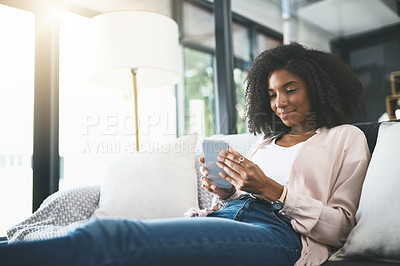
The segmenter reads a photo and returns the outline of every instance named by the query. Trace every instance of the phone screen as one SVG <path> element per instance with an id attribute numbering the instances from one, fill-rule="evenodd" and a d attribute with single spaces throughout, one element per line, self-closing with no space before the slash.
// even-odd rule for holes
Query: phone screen
<path id="1" fill-rule="evenodd" d="M 218 161 L 217 157 L 220 151 L 223 150 L 228 151 L 229 144 L 225 141 L 219 140 L 203 140 L 202 145 L 204 156 L 204 160 L 205 166 L 208 172 L 208 179 L 215 184 L 218 188 L 231 188 L 233 185 L 219 175 L 219 172 L 225 172 L 220 168 L 216 164 Z"/>

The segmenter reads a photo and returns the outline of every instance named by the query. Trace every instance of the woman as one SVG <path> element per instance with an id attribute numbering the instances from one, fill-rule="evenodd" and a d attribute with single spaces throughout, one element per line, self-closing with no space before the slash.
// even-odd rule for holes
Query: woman
<path id="1" fill-rule="evenodd" d="M 264 140 L 250 151 L 246 158 L 231 149 L 220 153 L 218 165 L 228 174 L 219 174 L 234 185 L 232 189 L 217 188 L 207 178 L 207 172 L 204 168 L 203 187 L 216 195 L 213 207 L 207 210 L 191 210 L 188 216 L 209 216 L 204 218 L 166 219 L 147 221 L 119 220 L 96 220 L 64 237 L 42 241 L 11 245 L 0 247 L 0 256 L 2 263 L 14 265 L 227 265 L 319 265 L 327 259 L 330 251 L 342 246 L 355 222 L 354 217 L 370 155 L 363 133 L 355 127 L 344 124 L 361 109 L 362 86 L 349 68 L 329 54 L 305 48 L 298 44 L 282 45 L 258 55 L 249 73 L 246 96 L 248 103 L 247 110 L 250 132 L 265 134 Z"/>
<path id="2" fill-rule="evenodd" d="M 205 211 L 209 216 L 213 215 L 212 211 L 244 194 L 236 189 L 255 194 L 273 203 L 282 198 L 283 207 L 278 214 L 283 219 L 289 219 L 292 227 L 301 237 L 302 250 L 298 265 L 319 265 L 327 259 L 330 251 L 342 246 L 355 223 L 354 216 L 357 207 L 363 181 L 370 157 L 364 134 L 354 126 L 343 125 L 362 109 L 362 85 L 348 67 L 329 54 L 319 51 L 307 49 L 296 43 L 277 47 L 261 54 L 255 61 L 247 77 L 248 85 L 246 93 L 248 105 L 249 130 L 255 133 L 263 133 L 267 137 L 251 151 L 244 160 L 242 156 L 233 151 L 220 153 L 220 167 L 229 174 L 219 173 L 235 186 L 231 191 L 216 188 L 208 179 L 204 178 L 203 185 L 207 190 L 216 194 L 213 209 Z"/>

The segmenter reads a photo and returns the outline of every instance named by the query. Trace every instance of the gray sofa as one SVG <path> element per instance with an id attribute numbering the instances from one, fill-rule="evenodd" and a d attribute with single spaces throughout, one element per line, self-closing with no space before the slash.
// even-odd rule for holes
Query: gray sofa
<path id="1" fill-rule="evenodd" d="M 100 191 L 100 186 L 92 186 L 57 192 L 44 201 L 40 208 L 30 217 L 26 220 L 8 230 L 10 242 L 19 241 L 34 240 L 50 238 L 64 235 L 80 226 L 84 223 L 88 221 L 99 203 Z M 356 265 L 400 265 L 400 263 L 384 261 L 386 259 L 383 256 L 373 257 L 367 254 L 366 256 L 359 256 L 355 258 L 348 257 L 347 260 L 337 261 L 327 261 L 322 265 L 335 265 L 339 266 Z M 210 138 L 217 139 L 225 139 L 238 151 L 243 154 L 258 138 L 249 134 L 223 136 L 225 135 L 216 135 Z M 365 134 L 372 155 L 376 147 L 380 125 L 378 122 L 369 122 L 367 123 L 359 123 L 354 125 L 360 128 Z M 199 207 L 202 208 L 209 206 L 211 201 L 212 195 L 200 188 L 200 174 L 197 170 L 198 193 Z M 202 153 L 198 153 L 196 157 L 196 170 L 200 167 L 197 158 Z M 8 244 L 6 240 L 2 240 L 0 245 Z M 400 124 L 398 119 L 395 123 Z M 389 258 L 393 260 L 393 256 Z M 397 174 L 400 178 L 400 173 Z"/>

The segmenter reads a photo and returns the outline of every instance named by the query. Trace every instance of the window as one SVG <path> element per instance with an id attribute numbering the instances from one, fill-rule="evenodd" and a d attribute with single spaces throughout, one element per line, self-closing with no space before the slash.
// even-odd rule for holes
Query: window
<path id="1" fill-rule="evenodd" d="M 184 73 L 185 107 L 185 134 L 196 132 L 201 135 L 208 136 L 215 134 L 215 100 L 213 66 L 213 56 L 210 54 L 189 48 L 184 48 Z"/>
<path id="2" fill-rule="evenodd" d="M 33 117 L 34 77 L 35 17 L 33 13 L 6 6 L 0 5 L 0 28 L 0 35 L 3 39 L 0 43 L 0 123 L 2 127 L 0 134 L 0 208 L 2 215 L 0 222 L 0 236 L 6 236 L 6 229 L 21 221 L 30 215 L 32 211 L 32 172 L 31 161 L 33 150 Z"/>
<path id="3" fill-rule="evenodd" d="M 184 23 L 183 24 L 183 42 L 186 43 L 194 44 L 198 47 L 202 47 L 212 51 L 215 49 L 215 27 L 214 18 L 212 12 L 206 8 L 203 8 L 195 4 L 188 1 L 183 1 L 183 10 L 182 14 Z"/>
<path id="4" fill-rule="evenodd" d="M 183 31 L 181 41 L 184 52 L 184 101 L 185 117 L 180 119 L 185 126 L 184 133 L 196 131 L 202 135 L 209 136 L 216 133 L 216 115 L 215 111 L 218 104 L 215 96 L 214 81 L 214 66 L 215 40 L 213 6 L 206 1 L 191 0 L 184 0 L 181 15 L 182 19 L 181 24 Z M 280 35 L 250 20 L 232 13 L 232 30 L 234 65 L 233 78 L 234 78 L 236 99 L 237 133 L 243 133 L 248 132 L 247 123 L 245 120 L 245 79 L 254 59 L 260 52 L 273 47 L 281 43 L 281 39 Z"/>
<path id="5" fill-rule="evenodd" d="M 259 33 L 261 32 L 257 33 L 257 45 L 258 49 L 257 51 L 257 55 L 266 50 L 269 49 L 273 48 L 279 45 L 281 42 L 275 38 L 269 36 L 263 33 Z"/>
<path id="6" fill-rule="evenodd" d="M 246 106 L 245 97 L 245 93 L 246 87 L 245 80 L 252 63 L 251 52 L 251 46 L 250 41 L 253 37 L 249 28 L 237 23 L 233 23 L 233 44 L 235 60 L 234 73 L 233 71 L 236 93 L 236 100 L 237 122 L 237 132 L 239 134 L 248 132 L 247 122 L 245 119 L 245 110 Z M 257 46 L 256 56 L 265 50 L 273 48 L 280 44 L 279 40 L 259 31 L 255 35 L 256 41 L 256 48 Z"/>
<path id="7" fill-rule="evenodd" d="M 215 109 L 216 105 L 215 98 L 214 73 L 214 53 L 215 45 L 214 18 L 212 13 L 206 8 L 187 1 L 183 1 L 182 11 L 183 23 L 182 21 L 183 34 L 181 42 L 183 45 L 183 54 L 184 68 L 183 73 L 184 77 L 183 92 L 183 99 L 184 117 L 180 117 L 181 125 L 180 134 L 197 133 L 203 136 L 209 136 L 215 134 L 216 130 Z"/>
<path id="8" fill-rule="evenodd" d="M 235 106 L 237 113 L 237 133 L 239 134 L 248 132 L 247 123 L 245 119 L 245 109 L 246 105 L 245 100 L 245 94 L 246 86 L 244 82 L 247 75 L 248 71 L 244 70 L 240 68 L 235 68 L 233 74 L 234 72 L 234 80 L 236 92 L 236 106 Z"/>
<path id="9" fill-rule="evenodd" d="M 237 129 L 237 133 L 244 133 L 248 132 L 247 127 L 247 123 L 245 120 L 245 91 L 246 87 L 244 82 L 251 64 L 251 46 L 250 42 L 251 38 L 250 29 L 243 24 L 232 22 L 233 34 L 233 51 L 235 60 L 234 61 L 234 68 L 233 75 L 235 87 L 236 103 L 235 107 L 236 111 L 237 121 L 236 125 Z"/>
<path id="10" fill-rule="evenodd" d="M 232 24 L 232 28 L 233 50 L 234 56 L 235 58 L 239 58 L 242 60 L 247 62 L 251 61 L 251 52 L 250 39 L 251 37 L 249 28 L 244 25 L 237 23 L 233 22 Z"/>

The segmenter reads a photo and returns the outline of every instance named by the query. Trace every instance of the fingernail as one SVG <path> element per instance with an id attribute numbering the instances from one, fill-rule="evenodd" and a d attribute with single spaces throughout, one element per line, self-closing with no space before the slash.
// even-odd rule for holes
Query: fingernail
<path id="1" fill-rule="evenodd" d="M 222 163 L 220 162 L 218 162 L 216 163 L 218 167 L 222 168 Z"/>
<path id="2" fill-rule="evenodd" d="M 222 157 L 221 156 L 217 156 L 218 161 L 219 160 L 222 160 Z"/>
<path id="3" fill-rule="evenodd" d="M 215 185 L 211 185 L 210 187 L 213 191 L 216 187 Z"/>

